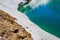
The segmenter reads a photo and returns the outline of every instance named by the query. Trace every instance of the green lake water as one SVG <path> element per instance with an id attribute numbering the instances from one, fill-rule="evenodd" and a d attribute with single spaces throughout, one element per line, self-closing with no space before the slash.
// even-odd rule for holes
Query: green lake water
<path id="1" fill-rule="evenodd" d="M 52 0 L 47 5 L 41 5 L 36 8 L 32 10 L 32 8 L 28 10 L 23 12 L 26 15 L 29 17 L 30 20 L 36 24 L 42 29 L 45 30 L 45 31 L 50 33 L 60 38 L 60 0 Z M 20 9 L 20 8 L 19 8 Z M 20 11 L 20 10 L 19 11 Z"/>

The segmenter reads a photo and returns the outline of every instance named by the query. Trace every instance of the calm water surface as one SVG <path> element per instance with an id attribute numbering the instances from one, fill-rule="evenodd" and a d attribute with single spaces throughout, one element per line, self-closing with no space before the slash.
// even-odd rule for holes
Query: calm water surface
<path id="1" fill-rule="evenodd" d="M 51 0 L 51 2 L 44 6 L 45 5 L 41 5 L 34 9 L 35 10 L 27 11 L 26 14 L 29 18 L 30 20 L 36 24 L 41 28 L 46 31 L 60 38 L 60 0 Z"/>

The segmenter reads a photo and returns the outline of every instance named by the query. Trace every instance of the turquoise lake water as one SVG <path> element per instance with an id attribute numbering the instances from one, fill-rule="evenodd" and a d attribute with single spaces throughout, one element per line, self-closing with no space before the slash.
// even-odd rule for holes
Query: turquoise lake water
<path id="1" fill-rule="evenodd" d="M 46 31 L 60 38 L 60 0 L 51 0 L 51 2 L 50 2 L 46 5 L 41 5 L 36 8 L 33 10 L 27 11 L 26 14 L 29 18 L 30 20 L 36 24 L 41 28 Z"/>

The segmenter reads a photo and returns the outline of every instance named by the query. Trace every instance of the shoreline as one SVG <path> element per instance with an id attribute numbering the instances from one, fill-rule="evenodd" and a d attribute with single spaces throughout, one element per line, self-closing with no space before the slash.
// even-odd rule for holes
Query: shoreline
<path id="1" fill-rule="evenodd" d="M 60 38 L 57 38 L 57 37 L 46 32 L 37 26 L 37 25 L 30 21 L 28 17 L 22 13 L 17 11 L 17 10 L 10 7 L 11 6 L 7 7 L 9 5 L 5 6 L 7 5 L 4 6 L 0 5 L 0 10 L 6 11 L 8 13 L 12 16 L 16 18 L 17 18 L 16 22 L 23 26 L 26 30 L 32 34 L 33 40 L 37 40 L 41 39 L 46 40 L 60 40 Z M 27 26 L 28 28 L 29 29 L 26 28 Z"/>

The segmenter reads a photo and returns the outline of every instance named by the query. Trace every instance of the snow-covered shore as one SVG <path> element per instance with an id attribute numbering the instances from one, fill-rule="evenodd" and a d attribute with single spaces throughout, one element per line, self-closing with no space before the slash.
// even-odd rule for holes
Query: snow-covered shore
<path id="1" fill-rule="evenodd" d="M 53 35 L 46 32 L 37 26 L 37 25 L 30 21 L 28 17 L 22 13 L 17 11 L 15 8 L 17 8 L 17 4 L 19 4 L 17 2 L 19 1 L 14 0 L 16 1 L 12 1 L 12 2 L 13 3 L 9 2 L 10 0 L 9 1 L 5 0 L 7 1 L 5 2 L 4 0 L 0 0 L 0 10 L 2 10 L 8 13 L 12 16 L 16 18 L 17 18 L 16 22 L 23 26 L 26 30 L 32 34 L 33 40 L 42 40 L 40 39 L 47 40 L 60 40 L 60 39 Z M 7 3 L 8 2 L 10 3 Z M 13 4 L 13 5 L 12 6 L 12 4 Z M 27 27 L 28 27 L 28 28 L 27 29 Z"/>

